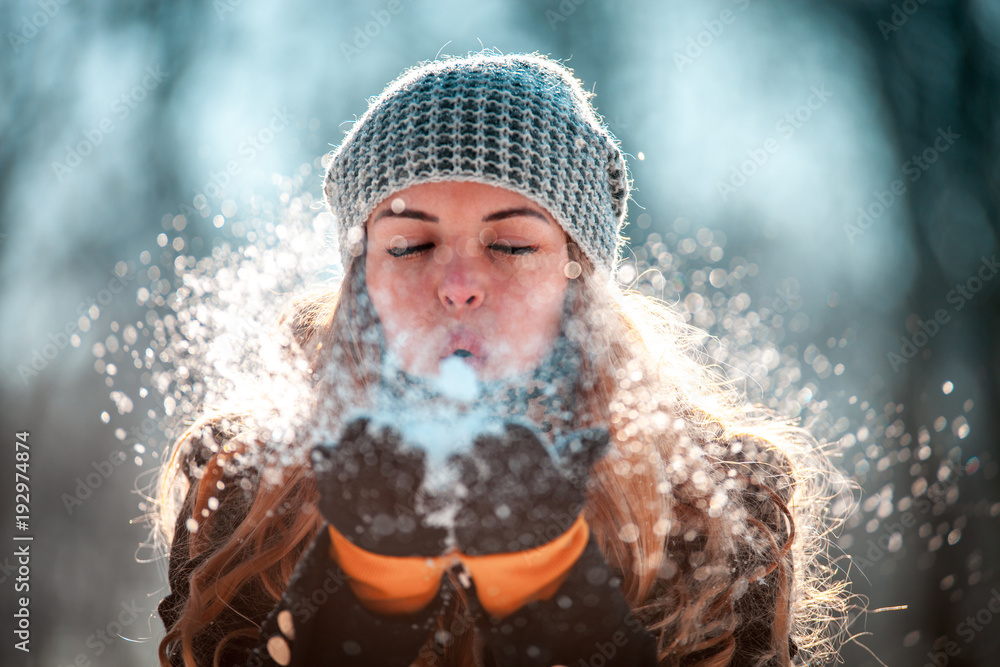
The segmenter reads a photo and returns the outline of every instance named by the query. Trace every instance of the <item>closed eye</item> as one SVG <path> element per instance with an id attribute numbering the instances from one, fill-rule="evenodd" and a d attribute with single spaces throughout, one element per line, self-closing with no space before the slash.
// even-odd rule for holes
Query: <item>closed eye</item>
<path id="1" fill-rule="evenodd" d="M 497 253 L 515 256 L 530 254 L 535 252 L 538 250 L 538 246 L 515 246 L 505 243 L 500 242 L 489 245 L 490 250 Z"/>
<path id="2" fill-rule="evenodd" d="M 538 250 L 538 246 L 526 245 L 528 246 L 513 246 L 507 243 L 497 242 L 488 246 L 490 250 L 498 254 L 513 256 L 519 256 L 533 253 Z M 404 258 L 418 255 L 433 248 L 434 243 L 424 243 L 411 246 L 404 246 L 394 245 L 387 249 L 387 253 L 393 257 L 398 258 Z"/>
<path id="3" fill-rule="evenodd" d="M 387 253 L 393 257 L 402 258 L 416 255 L 422 252 L 429 250 L 434 247 L 434 243 L 425 243 L 412 246 L 398 246 L 394 245 L 387 249 Z"/>

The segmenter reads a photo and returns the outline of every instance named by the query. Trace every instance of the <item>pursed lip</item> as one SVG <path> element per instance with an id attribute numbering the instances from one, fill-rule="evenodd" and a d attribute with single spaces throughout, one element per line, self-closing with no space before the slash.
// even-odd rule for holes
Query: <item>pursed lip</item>
<path id="1" fill-rule="evenodd" d="M 459 329 L 449 332 L 444 352 L 440 360 L 453 356 L 456 351 L 463 350 L 470 353 L 461 357 L 476 370 L 481 370 L 486 362 L 485 347 L 482 338 L 473 332 L 466 329 Z"/>

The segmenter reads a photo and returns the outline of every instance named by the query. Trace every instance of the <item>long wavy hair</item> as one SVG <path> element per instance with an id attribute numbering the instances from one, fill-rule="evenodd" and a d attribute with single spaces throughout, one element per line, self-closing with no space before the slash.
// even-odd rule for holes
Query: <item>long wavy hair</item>
<path id="1" fill-rule="evenodd" d="M 621 573 L 624 593 L 636 616 L 656 638 L 660 665 L 698 666 L 806 664 L 834 656 L 846 616 L 846 590 L 826 556 L 833 519 L 824 511 L 838 478 L 822 447 L 805 430 L 749 404 L 698 351 L 703 334 L 689 325 L 667 304 L 617 286 L 606 274 L 599 275 L 572 243 L 569 256 L 583 267 L 572 302 L 573 324 L 563 330 L 586 349 L 578 406 L 580 425 L 606 424 L 611 434 L 609 453 L 594 467 L 584 514 L 609 565 Z M 247 517 L 229 531 L 209 531 L 216 515 L 203 499 L 213 494 L 219 476 L 196 471 L 193 485 L 183 473 L 198 447 L 208 447 L 216 465 L 233 465 L 247 449 L 266 447 L 243 431 L 240 414 L 206 415 L 177 439 L 158 480 L 154 521 L 160 544 L 170 545 L 184 499 L 199 498 L 189 555 L 198 562 L 190 573 L 190 594 L 159 646 L 160 665 L 169 666 L 168 655 L 180 650 L 185 667 L 196 667 L 195 637 L 250 587 L 276 605 L 297 563 L 323 521 L 316 507 L 318 494 L 308 465 L 291 466 L 226 502 L 242 503 L 236 514 Z M 296 298 L 281 319 L 309 364 L 317 396 L 334 397 L 335 412 L 363 399 L 376 378 L 378 347 L 364 331 L 371 326 L 362 307 L 364 256 L 354 259 L 340 287 Z M 428 641 L 415 665 L 473 665 L 474 635 L 467 607 L 459 595 L 439 622 L 454 638 L 446 648 Z M 257 642 L 259 628 L 248 618 L 246 626 L 217 639 L 213 666 L 226 649 Z M 335 363 L 340 385 L 322 370 Z"/>

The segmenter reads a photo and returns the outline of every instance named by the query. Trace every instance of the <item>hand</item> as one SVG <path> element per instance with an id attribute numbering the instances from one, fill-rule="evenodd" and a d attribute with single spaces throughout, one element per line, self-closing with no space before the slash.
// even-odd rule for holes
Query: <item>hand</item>
<path id="1" fill-rule="evenodd" d="M 418 448 L 407 446 L 398 431 L 389 426 L 375 424 L 369 418 L 359 418 L 348 423 L 338 444 L 332 447 L 320 446 L 313 449 L 313 467 L 320 498 L 319 508 L 322 515 L 342 536 L 361 549 L 380 555 L 401 557 L 416 556 L 438 556 L 448 550 L 448 529 L 432 524 L 432 513 L 441 511 L 444 500 L 426 495 L 421 489 L 426 473 L 426 454 Z"/>
<path id="2" fill-rule="evenodd" d="M 550 598 L 586 547 L 589 531 L 581 516 L 590 466 L 602 453 L 608 441 L 607 431 L 599 429 L 575 433 L 552 448 L 538 431 L 517 423 L 493 423 L 470 443 L 442 426 L 420 430 L 419 440 L 434 436 L 423 447 L 436 447 L 447 441 L 450 454 L 432 484 L 425 484 L 427 449 L 403 441 L 398 431 L 363 418 L 349 423 L 338 446 L 314 449 L 314 463 L 322 513 L 332 526 L 333 549 L 331 555 L 351 578 L 351 588 L 367 608 L 382 613 L 412 613 L 427 604 L 436 594 L 443 572 L 459 558 L 476 581 L 482 606 L 494 617 L 503 617 L 532 600 Z M 443 555 L 454 545 L 458 552 Z"/>
<path id="3" fill-rule="evenodd" d="M 520 423 L 506 422 L 497 432 L 483 434 L 476 438 L 470 451 L 452 457 L 460 472 L 460 479 L 467 492 L 455 519 L 455 537 L 459 550 L 466 555 L 475 556 L 531 550 L 551 542 L 571 528 L 579 516 L 585 501 L 589 469 L 602 455 L 609 441 L 608 430 L 592 429 L 575 432 L 561 439 L 555 448 L 549 445 L 541 432 Z"/>

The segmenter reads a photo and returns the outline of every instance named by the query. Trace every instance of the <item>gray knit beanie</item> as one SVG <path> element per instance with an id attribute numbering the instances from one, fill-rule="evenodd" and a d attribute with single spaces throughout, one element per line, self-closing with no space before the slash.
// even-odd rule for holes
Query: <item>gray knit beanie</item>
<path id="1" fill-rule="evenodd" d="M 554 61 L 539 55 L 478 55 L 434 61 L 408 70 L 371 101 L 367 112 L 356 122 L 330 158 L 324 184 L 326 200 L 339 223 L 340 249 L 345 268 L 353 256 L 362 253 L 365 221 L 378 204 L 393 193 L 419 183 L 445 181 L 473 181 L 503 187 L 522 194 L 546 209 L 597 267 L 613 268 L 617 262 L 630 185 L 625 160 L 616 140 L 590 105 L 589 96 L 569 69 Z"/>

